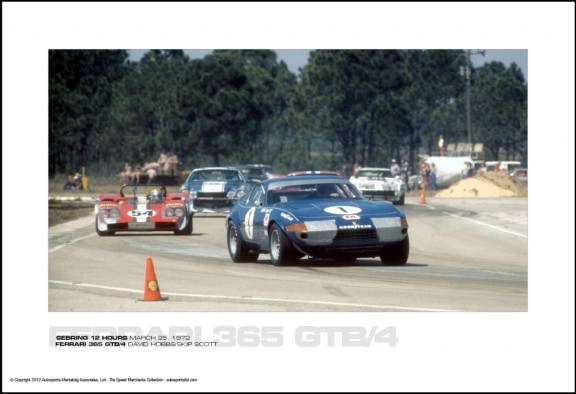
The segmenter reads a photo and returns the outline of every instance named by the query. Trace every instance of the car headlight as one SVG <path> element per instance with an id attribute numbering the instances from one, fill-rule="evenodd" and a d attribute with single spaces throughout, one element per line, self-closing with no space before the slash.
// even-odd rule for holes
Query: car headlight
<path id="1" fill-rule="evenodd" d="M 238 188 L 240 189 L 233 190 L 227 193 L 227 198 L 230 199 L 240 199 L 245 193 L 245 192 L 242 188 Z"/>
<path id="2" fill-rule="evenodd" d="M 118 209 L 114 208 L 110 209 L 102 209 L 100 212 L 100 216 L 103 218 L 101 219 L 114 218 L 118 218 L 120 217 L 120 213 Z"/>
<path id="3" fill-rule="evenodd" d="M 118 209 L 114 208 L 115 209 L 110 209 L 109 213 L 109 217 L 112 218 L 118 218 L 120 217 L 120 213 Z"/>
<path id="4" fill-rule="evenodd" d="M 198 194 L 198 192 L 196 191 L 190 191 L 189 194 L 190 198 L 195 199 L 197 198 Z"/>
<path id="5" fill-rule="evenodd" d="M 176 217 L 182 217 L 184 214 L 184 209 L 181 207 L 179 207 L 174 209 L 174 213 Z"/>

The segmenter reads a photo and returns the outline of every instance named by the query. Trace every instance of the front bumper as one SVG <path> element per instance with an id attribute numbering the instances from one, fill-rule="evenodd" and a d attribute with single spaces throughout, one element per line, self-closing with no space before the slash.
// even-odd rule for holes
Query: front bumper
<path id="1" fill-rule="evenodd" d="M 404 194 L 404 191 L 388 190 L 361 190 L 362 195 L 366 198 L 372 200 L 377 200 L 395 202 L 400 202 Z"/>
<path id="2" fill-rule="evenodd" d="M 365 224 L 337 225 L 333 221 L 311 222 L 305 222 L 308 231 L 288 233 L 294 247 L 303 253 L 316 257 L 339 258 L 347 256 L 354 257 L 372 257 L 379 256 L 387 247 L 395 245 L 403 241 L 407 236 L 407 222 L 399 217 L 384 218 L 371 218 L 371 225 Z"/>

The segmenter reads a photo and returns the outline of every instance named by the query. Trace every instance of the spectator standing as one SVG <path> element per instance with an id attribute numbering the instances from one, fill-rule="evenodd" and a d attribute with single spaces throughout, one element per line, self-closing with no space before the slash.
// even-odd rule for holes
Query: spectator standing
<path id="1" fill-rule="evenodd" d="M 359 170 L 361 168 L 358 162 L 355 162 L 353 166 L 352 176 L 355 177 L 356 177 Z"/>
<path id="2" fill-rule="evenodd" d="M 438 144 L 439 154 L 442 158 L 444 155 L 444 141 L 443 134 L 440 134 Z"/>
<path id="3" fill-rule="evenodd" d="M 159 168 L 161 174 L 167 173 L 169 168 L 168 159 L 168 157 L 165 151 L 162 151 L 160 155 L 158 160 Z"/>
<path id="4" fill-rule="evenodd" d="M 124 183 L 130 183 L 132 174 L 132 170 L 130 165 L 127 161 L 124 165 L 123 173 L 124 177 Z"/>
<path id="5" fill-rule="evenodd" d="M 436 178 L 437 174 L 437 169 L 435 165 L 435 163 L 431 163 L 430 167 L 429 178 L 430 182 L 430 186 L 431 190 L 437 190 Z"/>
<path id="6" fill-rule="evenodd" d="M 421 185 L 420 185 L 423 190 L 426 190 L 429 184 L 429 181 L 430 169 L 427 163 L 423 162 L 422 162 L 420 166 L 420 174 L 421 180 L 420 178 Z"/>
<path id="7" fill-rule="evenodd" d="M 412 191 L 417 190 L 419 178 L 418 175 L 413 175 L 411 170 L 408 170 L 407 175 L 407 186 L 409 191 Z"/>
<path id="8" fill-rule="evenodd" d="M 408 163 L 406 159 L 402 159 L 400 164 L 401 176 L 402 180 L 404 181 L 407 186 L 408 184 Z"/>
<path id="9" fill-rule="evenodd" d="M 487 168 L 486 161 L 482 161 L 480 168 L 479 167 L 479 172 L 486 172 L 487 170 Z"/>
<path id="10" fill-rule="evenodd" d="M 473 177 L 474 173 L 473 164 L 472 162 L 467 162 L 467 178 L 469 178 Z"/>
<path id="11" fill-rule="evenodd" d="M 349 170 L 347 165 L 342 165 L 341 172 L 341 173 L 344 178 L 349 179 L 351 175 L 350 171 Z"/>
<path id="12" fill-rule="evenodd" d="M 172 175 L 172 176 L 176 175 L 177 165 L 179 161 L 177 155 L 171 153 L 168 158 L 169 170 L 170 175 Z"/>
<path id="13" fill-rule="evenodd" d="M 465 179 L 473 176 L 473 172 L 472 163 L 468 161 L 466 162 L 465 163 L 464 167 L 462 170 L 462 179 Z"/>
<path id="14" fill-rule="evenodd" d="M 400 167 L 397 163 L 395 159 L 392 159 L 391 164 L 390 170 L 393 176 L 396 176 L 400 174 Z"/>

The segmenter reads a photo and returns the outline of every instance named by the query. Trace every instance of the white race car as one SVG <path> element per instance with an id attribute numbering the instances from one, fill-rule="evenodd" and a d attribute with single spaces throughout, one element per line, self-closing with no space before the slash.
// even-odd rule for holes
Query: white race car
<path id="1" fill-rule="evenodd" d="M 372 168 L 366 167 L 359 170 L 356 176 L 352 176 L 350 180 L 363 195 L 365 198 L 373 200 L 384 200 L 392 202 L 397 205 L 404 205 L 405 201 L 405 194 L 407 189 L 406 184 L 399 176 L 393 176 L 391 170 L 387 168 Z"/>

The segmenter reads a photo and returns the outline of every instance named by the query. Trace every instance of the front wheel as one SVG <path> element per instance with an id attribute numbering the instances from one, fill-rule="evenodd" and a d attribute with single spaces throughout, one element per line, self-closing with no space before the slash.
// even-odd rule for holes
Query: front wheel
<path id="1" fill-rule="evenodd" d="M 243 240 L 240 232 L 236 226 L 233 221 L 230 221 L 228 226 L 227 237 L 228 248 L 229 254 L 234 263 L 249 262 L 253 262 L 257 260 L 260 254 L 256 253 L 251 253 L 249 248 L 246 247 Z"/>
<path id="2" fill-rule="evenodd" d="M 95 222 L 95 227 L 96 231 L 99 236 L 109 236 L 114 235 L 115 231 L 107 230 L 107 225 L 101 221 L 101 220 L 98 215 L 97 217 L 96 215 Z"/>
<path id="3" fill-rule="evenodd" d="M 191 235 L 193 231 L 193 215 L 189 215 L 187 219 L 186 218 L 187 221 L 186 226 L 181 230 L 175 230 L 174 233 L 176 235 Z"/>
<path id="4" fill-rule="evenodd" d="M 405 239 L 398 244 L 387 248 L 381 253 L 380 258 L 384 265 L 405 265 L 408 259 L 410 246 L 409 245 L 409 239 L 408 234 Z"/>
<path id="5" fill-rule="evenodd" d="M 296 250 L 295 250 L 284 233 L 277 224 L 273 224 L 270 232 L 269 241 L 270 254 L 272 263 L 274 266 L 278 266 L 296 263 L 299 258 L 303 255 Z"/>
<path id="6" fill-rule="evenodd" d="M 405 205 L 405 194 L 403 194 L 399 201 L 394 202 L 394 205 Z"/>

